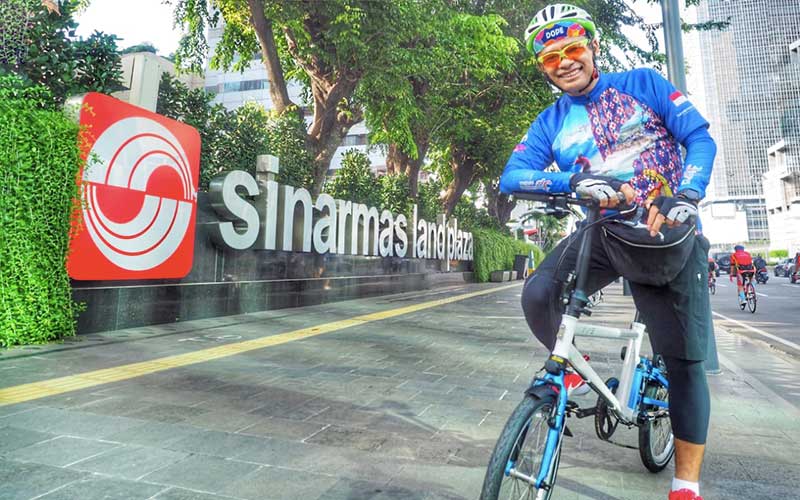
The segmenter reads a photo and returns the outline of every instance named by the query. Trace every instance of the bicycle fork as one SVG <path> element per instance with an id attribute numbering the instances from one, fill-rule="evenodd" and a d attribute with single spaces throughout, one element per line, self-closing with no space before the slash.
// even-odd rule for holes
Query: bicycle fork
<path id="1" fill-rule="evenodd" d="M 544 379 L 540 381 L 542 385 L 552 384 L 560 388 L 557 394 L 557 399 L 550 411 L 550 415 L 547 420 L 548 429 L 545 441 L 545 448 L 537 477 L 529 476 L 517 470 L 514 465 L 518 460 L 518 456 L 510 456 L 506 469 L 506 475 L 522 480 L 539 490 L 548 490 L 553 486 L 546 483 L 546 478 L 550 477 L 552 470 L 555 465 L 555 457 L 564 435 L 568 395 L 563 383 L 564 375 L 563 372 L 556 375 L 546 375 Z M 519 438 L 519 446 L 514 453 L 519 453 L 530 429 L 529 427 Z"/>

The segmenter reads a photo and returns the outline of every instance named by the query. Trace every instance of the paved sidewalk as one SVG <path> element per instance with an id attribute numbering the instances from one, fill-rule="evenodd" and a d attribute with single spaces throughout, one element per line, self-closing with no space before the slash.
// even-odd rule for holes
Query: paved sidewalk
<path id="1" fill-rule="evenodd" d="M 441 300 L 472 292 L 491 291 L 493 285 L 470 285 L 444 289 L 82 336 L 65 344 L 1 352 L 0 357 L 0 499 L 369 499 L 476 499 L 494 442 L 534 371 L 541 366 L 546 353 L 530 336 L 519 309 L 520 285 L 456 301 Z M 798 498 L 800 483 L 800 411 L 748 375 L 749 364 L 768 362 L 775 353 L 752 341 L 718 331 L 723 374 L 711 377 L 713 421 L 702 485 L 706 499 Z M 614 446 L 596 439 L 591 418 L 568 422 L 575 436 L 565 443 L 555 499 L 664 499 L 671 477 L 671 468 L 656 476 L 644 470 L 637 451 Z M 618 326 L 631 320 L 631 300 L 612 286 L 590 320 Z M 608 377 L 619 368 L 619 343 L 583 339 L 581 345 L 600 374 Z M 624 429 L 615 438 L 634 445 L 636 432 Z M 800 373 L 799 362 L 781 357 L 781 363 Z M 1 389 L 33 383 L 12 393 Z M 411 308 L 435 300 L 442 301 L 425 308 Z"/>

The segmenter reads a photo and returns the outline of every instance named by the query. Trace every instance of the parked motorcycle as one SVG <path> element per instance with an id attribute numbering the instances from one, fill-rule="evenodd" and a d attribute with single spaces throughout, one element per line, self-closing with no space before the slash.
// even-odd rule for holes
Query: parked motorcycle
<path id="1" fill-rule="evenodd" d="M 762 284 L 766 284 L 769 278 L 769 276 L 766 268 L 760 268 L 756 273 L 756 279 L 757 283 Z"/>

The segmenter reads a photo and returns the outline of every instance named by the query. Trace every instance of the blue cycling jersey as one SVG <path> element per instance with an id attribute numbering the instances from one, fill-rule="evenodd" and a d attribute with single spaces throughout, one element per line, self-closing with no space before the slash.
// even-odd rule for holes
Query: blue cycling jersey
<path id="1" fill-rule="evenodd" d="M 513 152 L 505 167 L 500 184 L 501 192 L 526 191 L 562 193 L 571 191 L 568 181 L 573 174 L 580 172 L 611 176 L 629 183 L 636 189 L 638 203 L 660 194 L 671 195 L 680 190 L 693 189 L 703 197 L 710 178 L 716 147 L 707 130 L 709 125 L 684 95 L 658 73 L 649 69 L 638 69 L 621 73 L 601 74 L 596 85 L 588 95 L 575 97 L 565 94 L 538 116 Z M 681 158 L 680 144 L 686 148 L 686 158 Z M 558 170 L 547 168 L 555 163 Z"/>

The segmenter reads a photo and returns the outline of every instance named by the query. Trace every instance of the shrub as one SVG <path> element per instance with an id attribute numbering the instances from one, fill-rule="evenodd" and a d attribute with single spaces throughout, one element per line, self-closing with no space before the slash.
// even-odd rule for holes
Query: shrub
<path id="1" fill-rule="evenodd" d="M 0 252 L 0 346 L 44 342 L 75 334 L 75 319 L 78 309 L 72 299 L 69 279 L 65 267 L 73 203 L 78 194 L 76 179 L 80 164 L 78 141 L 78 126 L 59 112 L 41 108 L 40 99 L 48 92 L 40 88 L 25 89 L 22 78 L 4 75 L 0 80 L 0 215 L 0 236 L 3 241 Z"/>
<path id="2" fill-rule="evenodd" d="M 371 170 L 371 165 L 367 155 L 355 149 L 349 149 L 343 155 L 341 168 L 337 170 L 334 176 L 326 182 L 323 191 L 338 199 L 342 199 L 377 207 L 381 207 L 381 187 L 378 180 Z"/>
<path id="3" fill-rule="evenodd" d="M 780 259 L 787 258 L 788 256 L 788 250 L 773 250 L 769 251 L 769 257 L 772 259 Z"/>
<path id="4" fill-rule="evenodd" d="M 536 263 L 541 262 L 544 255 L 541 249 L 529 243 L 517 240 L 501 232 L 495 230 L 478 228 L 472 230 L 474 241 L 474 258 L 473 263 L 476 281 L 485 282 L 489 280 L 491 272 L 501 270 L 509 270 L 513 269 L 514 260 L 516 255 L 527 255 L 532 249 Z"/>
<path id="5" fill-rule="evenodd" d="M 311 190 L 314 183 L 313 159 L 306 146 L 306 124 L 293 107 L 280 115 L 271 112 L 269 120 L 266 146 L 268 151 L 280 159 L 280 171 L 277 179 L 279 183 L 296 187 L 300 187 Z"/>
<path id="6" fill-rule="evenodd" d="M 403 214 L 410 218 L 412 211 L 413 199 L 411 198 L 408 183 L 408 177 L 404 174 L 395 174 L 391 175 L 385 175 L 379 178 L 381 189 L 380 197 L 381 199 L 380 206 L 384 209 L 391 211 L 394 214 Z"/>

